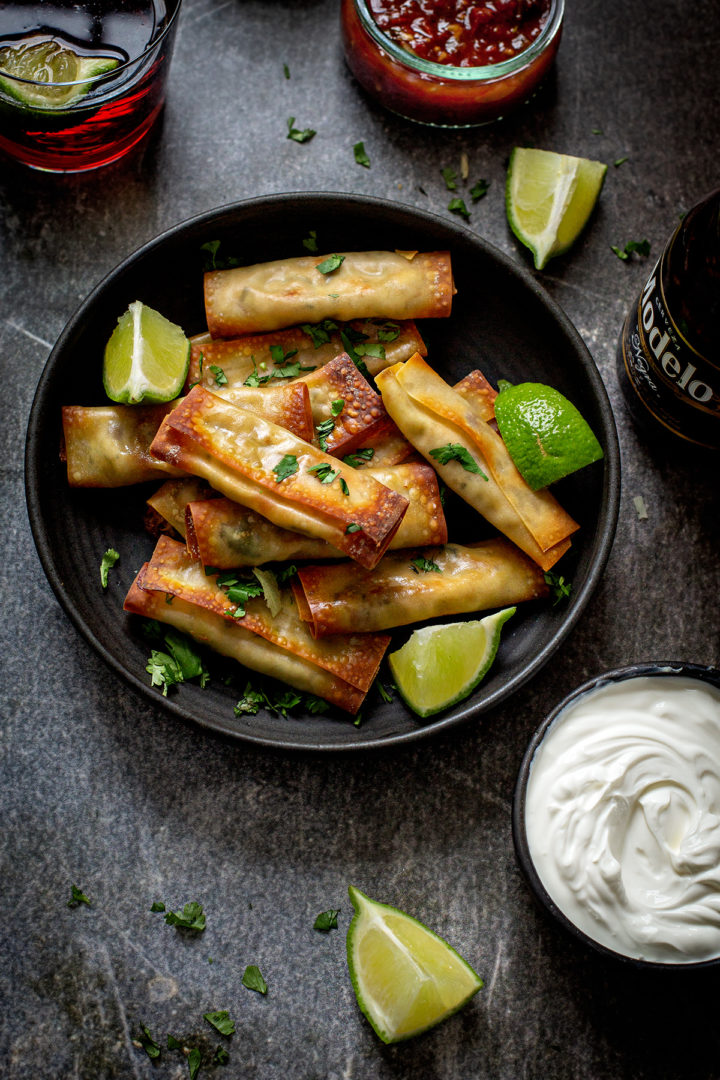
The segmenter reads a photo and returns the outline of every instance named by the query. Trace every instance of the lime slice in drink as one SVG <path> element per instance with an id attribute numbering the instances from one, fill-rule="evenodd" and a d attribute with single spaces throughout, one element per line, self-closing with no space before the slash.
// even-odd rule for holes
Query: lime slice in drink
<path id="1" fill-rule="evenodd" d="M 496 656 L 503 624 L 515 613 L 515 607 L 510 607 L 479 620 L 424 627 L 413 632 L 406 644 L 388 657 L 390 669 L 399 692 L 412 710 L 422 717 L 428 717 L 466 698 L 486 675 Z"/>
<path id="2" fill-rule="evenodd" d="M 392 1043 L 412 1037 L 436 1025 L 463 1007 L 482 986 L 482 980 L 452 947 L 417 920 L 395 908 L 372 900 L 355 887 L 350 885 L 349 894 L 355 910 L 347 935 L 347 955 L 351 980 L 360 1008 L 382 1041 Z"/>
<path id="3" fill-rule="evenodd" d="M 532 489 L 538 490 L 603 457 L 603 450 L 588 424 L 574 405 L 556 389 L 539 383 L 522 383 L 503 387 L 495 400 L 495 415 L 500 433 L 517 468 Z"/>
<path id="4" fill-rule="evenodd" d="M 190 358 L 190 344 L 181 328 L 153 309 L 136 300 L 120 318 L 107 344 L 104 355 L 103 380 L 106 393 L 111 400 L 128 404 L 162 402 L 170 401 L 180 393 L 186 377 Z"/>
<path id="5" fill-rule="evenodd" d="M 604 163 L 531 148 L 514 148 L 511 154 L 506 183 L 506 213 L 511 228 L 520 241 L 533 252 L 535 268 L 542 269 L 551 258 L 568 250 L 583 229 L 598 199 L 607 169 Z"/>
<path id="6" fill-rule="evenodd" d="M 90 90 L 94 79 L 114 69 L 119 63 L 118 59 L 105 56 L 82 56 L 56 39 L 34 37 L 0 49 L 0 90 L 29 108 L 40 110 L 66 109 Z"/>

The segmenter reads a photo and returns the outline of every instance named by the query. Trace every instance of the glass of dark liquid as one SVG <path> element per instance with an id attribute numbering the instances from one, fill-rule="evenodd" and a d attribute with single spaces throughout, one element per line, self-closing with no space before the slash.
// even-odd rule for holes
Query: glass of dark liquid
<path id="1" fill-rule="evenodd" d="M 96 168 L 122 157 L 147 134 L 161 110 L 181 0 L 24 0 L 13 2 L 0 1 L 0 151 L 33 168 L 53 172 L 77 172 Z"/>

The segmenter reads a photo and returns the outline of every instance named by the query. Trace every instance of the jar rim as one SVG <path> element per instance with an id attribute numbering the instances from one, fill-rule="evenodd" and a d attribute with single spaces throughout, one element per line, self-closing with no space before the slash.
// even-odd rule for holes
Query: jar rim
<path id="1" fill-rule="evenodd" d="M 539 57 L 560 31 L 564 14 L 565 0 L 551 0 L 549 16 L 540 33 L 528 47 L 507 60 L 489 65 L 462 67 L 438 63 L 421 58 L 398 45 L 376 24 L 369 7 L 369 0 L 352 0 L 364 29 L 369 35 L 393 60 L 418 73 L 456 82 L 494 80 L 515 73 Z"/>

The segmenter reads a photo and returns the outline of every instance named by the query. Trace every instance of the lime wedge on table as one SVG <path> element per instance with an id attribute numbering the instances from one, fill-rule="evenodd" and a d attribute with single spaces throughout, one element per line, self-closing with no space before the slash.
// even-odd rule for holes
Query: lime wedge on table
<path id="1" fill-rule="evenodd" d="M 603 450 L 588 424 L 574 405 L 555 388 L 538 383 L 522 383 L 502 388 L 495 401 L 495 415 L 500 433 L 517 468 L 532 489 L 538 490 L 603 457 Z"/>
<path id="2" fill-rule="evenodd" d="M 34 109 L 66 109 L 90 90 L 93 80 L 117 67 L 118 59 L 105 56 L 82 56 L 55 39 L 39 39 L 35 37 L 0 49 L 0 89 L 21 103 Z M 22 83 L 16 80 L 29 80 Z"/>
<path id="3" fill-rule="evenodd" d="M 399 692 L 410 707 L 420 716 L 428 717 L 464 699 L 484 678 L 493 662 L 498 648 L 502 626 L 515 612 L 515 607 L 510 607 L 479 620 L 424 627 L 414 632 L 403 647 L 388 657 L 389 665 Z"/>
<path id="4" fill-rule="evenodd" d="M 170 401 L 180 393 L 187 374 L 190 354 L 190 344 L 182 329 L 151 308 L 136 300 L 119 319 L 105 349 L 103 372 L 103 381 L 106 393 L 111 400 L 129 404 Z"/>
<path id="5" fill-rule="evenodd" d="M 393 907 L 374 901 L 351 885 L 349 894 L 355 910 L 347 935 L 347 953 L 350 976 L 359 1006 L 382 1041 L 390 1043 L 409 1038 L 431 1028 L 457 1011 L 483 986 L 482 980 L 452 947 L 417 920 Z"/>
<path id="6" fill-rule="evenodd" d="M 535 267 L 542 270 L 549 259 L 566 251 L 574 242 L 584 227 L 597 201 L 607 169 L 604 163 L 532 148 L 515 148 L 511 153 L 506 186 L 506 211 L 509 224 L 518 239 L 533 252 Z"/>

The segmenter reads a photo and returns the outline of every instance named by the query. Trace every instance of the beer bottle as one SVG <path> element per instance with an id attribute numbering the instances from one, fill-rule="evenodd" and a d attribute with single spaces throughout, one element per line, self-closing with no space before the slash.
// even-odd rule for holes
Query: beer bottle
<path id="1" fill-rule="evenodd" d="M 674 232 L 623 326 L 618 351 L 618 375 L 630 412 L 645 430 L 674 442 L 679 439 L 689 447 L 720 449 L 720 188 L 689 211 Z"/>

